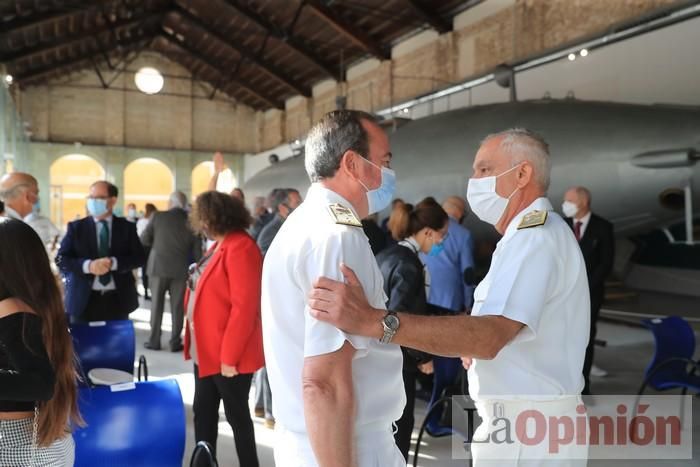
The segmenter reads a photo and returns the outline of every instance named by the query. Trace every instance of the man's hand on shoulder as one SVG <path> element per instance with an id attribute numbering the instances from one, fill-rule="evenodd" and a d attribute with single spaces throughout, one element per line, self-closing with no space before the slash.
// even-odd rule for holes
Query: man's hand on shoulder
<path id="1" fill-rule="evenodd" d="M 309 301 L 310 313 L 314 318 L 331 324 L 347 333 L 377 338 L 381 338 L 383 329 L 381 324 L 382 312 L 370 306 L 360 282 L 353 270 L 341 263 L 340 268 L 347 282 L 345 283 L 322 277 L 318 278 L 313 284 L 313 288 L 309 293 Z"/>

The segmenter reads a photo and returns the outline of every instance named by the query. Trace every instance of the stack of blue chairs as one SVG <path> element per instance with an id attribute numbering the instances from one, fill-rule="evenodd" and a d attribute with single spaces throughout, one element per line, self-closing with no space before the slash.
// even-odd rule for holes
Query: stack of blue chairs
<path id="1" fill-rule="evenodd" d="M 181 393 L 177 382 L 173 379 L 150 381 L 127 382 L 110 386 L 93 386 L 87 376 L 91 370 L 100 369 L 118 370 L 134 375 L 135 335 L 133 324 L 130 320 L 78 324 L 71 326 L 71 332 L 75 351 L 83 373 L 83 384 L 79 390 L 79 409 L 86 424 L 82 427 L 75 427 L 73 435 L 76 447 L 74 465 L 78 467 L 110 466 L 149 467 L 181 467 L 185 448 L 185 412 Z M 148 380 L 145 359 L 141 357 L 138 376 L 140 381 L 142 364 Z"/>

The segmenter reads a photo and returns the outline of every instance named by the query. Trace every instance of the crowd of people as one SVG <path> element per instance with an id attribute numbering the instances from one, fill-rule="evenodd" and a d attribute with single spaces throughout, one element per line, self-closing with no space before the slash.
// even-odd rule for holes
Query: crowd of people
<path id="1" fill-rule="evenodd" d="M 33 175 L 16 172 L 0 178 L 0 197 L 6 218 L 0 225 L 0 426 L 21 440 L 12 450 L 0 449 L 0 465 L 31 459 L 33 465 L 72 465 L 71 428 L 81 424 L 75 400 L 79 369 L 75 366 L 67 324 L 125 319 L 140 306 L 135 271 L 141 270 L 144 300 L 150 300 L 150 334 L 144 348 L 161 351 L 165 299 L 168 294 L 172 327 L 168 347 L 193 362 L 195 438 L 216 448 L 219 402 L 232 429 L 240 465 L 255 467 L 258 461 L 248 395 L 253 382 L 256 388 L 255 414 L 280 435 L 274 454 L 278 466 L 329 465 L 405 465 L 408 460 L 418 380 L 430 379 L 434 354 L 463 358 L 473 397 L 483 396 L 479 412 L 488 421 L 487 395 L 575 396 L 589 393 L 596 319 L 602 303 L 604 281 L 611 269 L 614 247 L 612 225 L 591 212 L 591 192 L 580 186 L 567 191 L 562 208 L 568 222 L 561 221 L 545 196 L 549 183 L 549 156 L 546 142 L 530 131 L 516 129 L 488 136 L 477 153 L 467 195 L 472 214 L 493 225 L 502 236 L 485 275 L 476 272 L 474 238 L 464 222 L 470 211 L 463 196 L 450 196 L 441 203 L 429 196 L 414 205 L 395 197 L 396 174 L 390 169 L 392 154 L 387 136 L 371 115 L 352 111 L 332 111 L 311 129 L 306 142 L 306 168 L 312 184 L 304 200 L 296 188 L 277 188 L 247 209 L 243 190 L 232 185 L 233 178 L 220 153 L 214 155 L 215 172 L 208 191 L 198 196 L 191 207 L 184 192 L 171 193 L 165 212 L 147 203 L 143 217 L 131 203 L 124 218 L 114 213 L 120 190 L 107 180 L 95 181 L 88 190 L 85 217 L 68 224 L 54 258 L 62 280 L 63 300 L 47 256 L 60 237 L 38 214 L 39 186 Z M 554 348 L 567 357 L 556 363 L 550 357 Z M 380 222 L 377 215 L 390 205 L 390 215 Z M 574 337 L 565 329 L 586 329 Z"/>

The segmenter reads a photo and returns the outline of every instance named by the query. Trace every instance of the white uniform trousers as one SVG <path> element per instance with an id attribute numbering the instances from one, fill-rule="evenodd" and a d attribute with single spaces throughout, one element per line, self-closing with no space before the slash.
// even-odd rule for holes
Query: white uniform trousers
<path id="1" fill-rule="evenodd" d="M 471 443 L 472 467 L 583 467 L 587 466 L 588 450 L 588 430 L 574 432 L 574 441 L 570 443 L 558 443 L 558 452 L 550 453 L 549 430 L 542 442 L 531 445 L 521 443 L 516 434 L 516 420 L 518 415 L 530 411 L 539 412 L 547 421 L 552 417 L 564 417 L 570 419 L 575 427 L 577 423 L 588 425 L 588 420 L 585 414 L 577 414 L 576 407 L 581 403 L 579 397 L 567 397 L 557 401 L 485 400 L 476 402 L 476 407 L 482 422 L 474 433 L 474 440 L 485 440 L 488 434 L 499 441 L 504 440 L 504 432 L 493 434 L 505 425 L 496 419 L 506 418 L 511 422 L 510 436 L 514 443 L 493 442 L 483 443 L 475 442 Z M 535 437 L 534 420 L 531 416 L 527 432 L 529 436 Z M 548 424 L 548 431 L 552 425 Z M 577 438 L 578 433 L 582 434 Z"/>
<path id="2" fill-rule="evenodd" d="M 360 434 L 356 435 L 356 443 L 358 467 L 406 467 L 406 462 L 395 443 L 391 425 L 384 429 L 383 425 L 364 428 Z M 275 427 L 276 441 L 274 451 L 275 467 L 318 467 L 309 439 L 307 434 L 288 431 L 278 423 Z"/>

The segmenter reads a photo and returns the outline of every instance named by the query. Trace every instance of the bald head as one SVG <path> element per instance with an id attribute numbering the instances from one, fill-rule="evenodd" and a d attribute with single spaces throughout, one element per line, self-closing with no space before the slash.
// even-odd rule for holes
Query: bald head
<path id="1" fill-rule="evenodd" d="M 6 206 L 14 210 L 22 217 L 24 217 L 31 213 L 33 205 L 39 200 L 39 190 L 37 181 L 31 174 L 20 172 L 14 172 L 4 175 L 0 180 L 0 199 L 4 202 Z"/>
<path id="2" fill-rule="evenodd" d="M 460 220 L 465 215 L 466 211 L 466 201 L 462 197 L 454 196 L 450 196 L 443 202 L 442 206 L 446 213 L 452 218 L 456 220 Z"/>
<path id="3" fill-rule="evenodd" d="M 584 217 L 591 209 L 591 194 L 589 190 L 582 186 L 575 186 L 568 189 L 565 193 L 564 200 L 574 204 L 578 210 L 574 217 L 578 219 Z"/>

